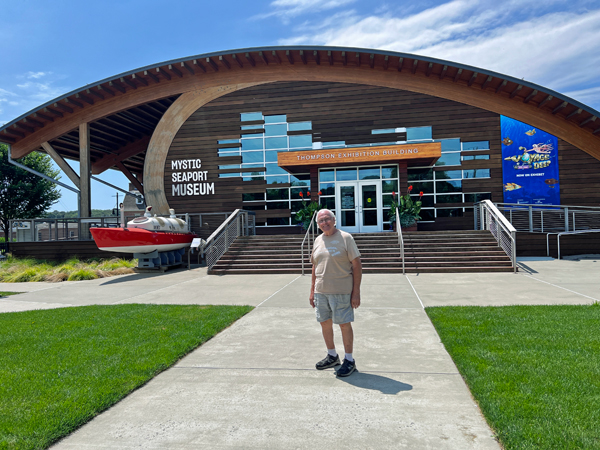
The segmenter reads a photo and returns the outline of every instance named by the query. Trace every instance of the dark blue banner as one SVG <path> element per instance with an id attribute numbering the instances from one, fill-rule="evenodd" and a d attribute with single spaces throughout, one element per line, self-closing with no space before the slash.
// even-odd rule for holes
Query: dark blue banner
<path id="1" fill-rule="evenodd" d="M 558 164 L 558 141 L 555 136 L 508 117 L 501 116 L 501 126 L 503 169 L 504 203 L 550 204 L 559 205 L 560 201 L 559 171 Z"/>

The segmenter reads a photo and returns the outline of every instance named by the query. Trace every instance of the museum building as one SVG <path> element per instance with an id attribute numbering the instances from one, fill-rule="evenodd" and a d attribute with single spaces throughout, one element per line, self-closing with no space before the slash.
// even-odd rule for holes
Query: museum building
<path id="1" fill-rule="evenodd" d="M 206 54 L 165 62 L 134 70 L 83 87 L 40 106 L 0 128 L 0 141 L 9 144 L 13 161 L 31 152 L 40 151 L 50 154 L 81 192 L 81 217 L 90 216 L 90 175 L 100 177 L 107 169 L 120 170 L 159 215 L 174 207 L 177 213 L 227 213 L 239 208 L 254 211 L 258 234 L 300 233 L 296 213 L 311 199 L 336 212 L 339 228 L 356 233 L 389 230 L 388 209 L 393 199 L 408 192 L 423 202 L 418 230 L 473 229 L 473 204 L 485 199 L 506 203 L 600 205 L 600 123 L 597 110 L 541 86 L 491 71 L 437 59 L 380 50 L 313 46 L 253 48 Z M 67 160 L 80 161 L 81 173 L 73 172 Z M 220 223 L 216 220 L 202 233 L 208 233 Z"/>

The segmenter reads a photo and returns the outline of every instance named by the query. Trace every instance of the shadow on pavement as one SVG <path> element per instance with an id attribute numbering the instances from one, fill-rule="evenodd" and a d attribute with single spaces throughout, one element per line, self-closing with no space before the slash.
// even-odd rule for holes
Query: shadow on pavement
<path id="1" fill-rule="evenodd" d="M 400 382 L 383 376 L 360 372 L 356 371 L 350 376 L 338 379 L 356 387 L 372 390 L 377 390 L 384 394 L 391 395 L 395 395 L 402 391 L 409 391 L 413 389 L 412 385 Z"/>

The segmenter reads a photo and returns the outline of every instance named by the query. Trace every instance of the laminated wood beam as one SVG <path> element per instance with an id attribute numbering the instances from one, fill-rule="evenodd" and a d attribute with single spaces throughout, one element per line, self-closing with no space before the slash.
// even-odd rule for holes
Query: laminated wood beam
<path id="1" fill-rule="evenodd" d="M 316 50 L 313 51 L 313 56 L 315 60 L 317 65 L 320 65 L 320 55 L 318 51 Z"/>
<path id="2" fill-rule="evenodd" d="M 597 118 L 596 116 L 592 116 L 588 118 L 580 123 L 579 126 L 582 127 L 588 124 L 588 123 L 595 122 Z"/>
<path id="3" fill-rule="evenodd" d="M 266 66 L 267 64 L 268 66 L 269 62 L 266 56 L 263 51 L 259 51 L 259 55 L 263 62 L 264 62 Z"/>
<path id="4" fill-rule="evenodd" d="M 138 190 L 142 195 L 144 194 L 143 187 L 136 177 L 132 174 L 130 170 L 125 167 L 121 161 L 119 161 L 115 164 L 127 178 Z"/>
<path id="5" fill-rule="evenodd" d="M 431 74 L 433 69 L 433 64 L 434 63 L 430 62 L 426 70 L 426 75 L 428 78 Z"/>
<path id="6" fill-rule="evenodd" d="M 469 87 L 472 86 L 479 74 L 477 73 L 479 72 L 473 72 L 473 73 L 469 80 L 467 84 Z"/>
<path id="7" fill-rule="evenodd" d="M 41 122 L 32 118 L 28 117 L 29 118 L 25 118 L 22 120 L 24 124 L 25 123 L 34 127 L 36 127 L 40 128 L 44 126 L 45 125 Z"/>
<path id="8" fill-rule="evenodd" d="M 457 70 L 457 72 L 454 77 L 453 82 L 456 83 L 460 78 L 463 71 L 462 67 Z"/>
<path id="9" fill-rule="evenodd" d="M 232 54 L 231 56 L 233 60 L 237 63 L 240 68 L 243 68 L 243 64 L 241 60 L 237 56 L 236 54 Z M 272 52 L 275 53 L 275 51 Z"/>
<path id="10" fill-rule="evenodd" d="M 187 70 L 190 75 L 195 75 L 195 73 L 192 67 L 191 67 L 185 62 L 181 62 L 180 65 L 182 68 Z"/>
<path id="11" fill-rule="evenodd" d="M 534 89 L 524 100 L 523 102 L 526 104 L 527 103 L 538 94 L 538 90 Z"/>
<path id="12" fill-rule="evenodd" d="M 156 70 L 156 74 L 158 75 L 162 75 L 166 80 L 170 81 L 172 78 L 170 74 L 164 70 L 160 70 L 162 69 L 157 67 Z"/>
<path id="13" fill-rule="evenodd" d="M 288 60 L 288 61 L 292 66 L 294 63 L 294 61 L 292 53 L 291 54 L 290 50 L 286 50 L 286 56 Z"/>
<path id="14" fill-rule="evenodd" d="M 327 53 L 328 61 L 329 61 L 329 65 L 332 66 L 334 61 L 333 62 L 333 58 L 332 51 L 329 50 Z"/>
<path id="15" fill-rule="evenodd" d="M 303 50 L 300 50 L 299 53 L 301 59 L 304 65 L 308 64 L 307 63 L 306 55 L 305 55 Z"/>
<path id="16" fill-rule="evenodd" d="M 126 91 L 126 89 L 120 84 L 116 81 L 109 81 L 109 87 L 113 88 L 121 92 L 121 93 L 125 93 Z"/>
<path id="17" fill-rule="evenodd" d="M 369 62 L 370 68 L 374 69 L 374 54 L 370 54 L 370 58 Z"/>
<path id="18" fill-rule="evenodd" d="M 543 106 L 554 98 L 552 95 L 548 95 L 547 97 L 538 104 L 538 108 L 544 107 Z"/>
<path id="19" fill-rule="evenodd" d="M 41 113 L 38 112 L 33 114 L 33 117 L 38 118 L 40 118 L 49 122 L 54 122 L 54 118 L 48 115 Z"/>
<path id="20" fill-rule="evenodd" d="M 90 136 L 89 123 L 81 123 L 79 126 L 79 141 L 80 163 L 80 188 L 80 217 L 91 217 L 91 159 Z"/>
<path id="21" fill-rule="evenodd" d="M 245 53 L 245 56 L 248 61 L 251 65 L 253 67 L 255 67 L 256 64 L 255 61 L 250 53 L 246 52 L 248 53 Z"/>
<path id="22" fill-rule="evenodd" d="M 47 107 L 42 110 L 47 113 L 50 113 L 58 117 L 64 117 L 64 115 L 60 112 L 54 109 Z"/>
<path id="23" fill-rule="evenodd" d="M 65 103 L 74 105 L 77 107 L 82 108 L 85 106 L 80 102 L 69 98 L 65 98 L 64 101 Z"/>
<path id="24" fill-rule="evenodd" d="M 123 77 L 119 79 L 122 83 L 126 84 L 135 90 L 136 88 L 137 90 L 137 86 L 133 81 L 133 80 L 126 78 Z"/>
<path id="25" fill-rule="evenodd" d="M 566 116 L 566 119 L 569 119 L 577 115 L 581 114 L 582 110 L 581 108 L 578 108 Z"/>
<path id="26" fill-rule="evenodd" d="M 279 65 L 281 65 L 281 59 L 275 50 L 273 50 L 272 53 L 273 58 L 276 60 Z"/>
<path id="27" fill-rule="evenodd" d="M 150 140 L 150 136 L 144 136 L 143 138 L 135 141 L 122 147 L 113 154 L 106 155 L 93 163 L 92 170 L 93 174 L 97 175 L 114 166 L 117 162 L 121 162 L 140 154 L 146 151 Z"/>
<path id="28" fill-rule="evenodd" d="M 26 131 L 30 133 L 32 133 L 34 132 L 34 128 L 24 124 L 23 121 L 19 121 L 13 126 L 15 126 Z"/>
<path id="29" fill-rule="evenodd" d="M 520 84 L 511 92 L 510 97 L 511 99 L 518 95 L 521 90 L 522 90 L 523 86 L 523 85 Z"/>
<path id="30" fill-rule="evenodd" d="M 176 75 L 180 78 L 184 77 L 183 76 L 183 74 L 178 68 L 171 64 L 168 65 L 168 70 L 175 74 Z"/>
<path id="31" fill-rule="evenodd" d="M 144 78 L 138 75 L 134 74 L 132 74 L 131 77 L 133 81 L 137 81 L 141 84 L 145 86 L 147 86 L 149 85 L 148 81 Z"/>
<path id="32" fill-rule="evenodd" d="M 16 141 L 16 138 L 7 135 L 9 131 L 5 130 L 4 129 L 2 138 L 0 138 L 2 141 L 11 143 Z"/>
<path id="33" fill-rule="evenodd" d="M 47 142 L 43 142 L 41 145 L 46 152 L 63 171 L 78 189 L 80 189 L 80 178 L 71 167 L 57 151 L 53 148 L 51 144 Z"/>
<path id="34" fill-rule="evenodd" d="M 416 72 L 418 67 L 418 61 L 419 63 L 418 59 L 414 59 L 413 63 L 412 72 L 413 75 L 417 73 Z"/>
<path id="35" fill-rule="evenodd" d="M 95 104 L 94 103 L 94 101 L 92 98 L 85 95 L 81 93 L 79 93 L 75 95 L 76 99 L 80 99 L 91 105 Z"/>
<path id="36" fill-rule="evenodd" d="M 559 105 L 557 106 L 553 109 L 552 114 L 555 114 L 566 107 L 568 104 L 568 102 L 564 101 Z"/>
<path id="37" fill-rule="evenodd" d="M 389 55 L 385 55 L 383 64 L 384 70 L 387 70 L 389 66 Z"/>
<path id="38" fill-rule="evenodd" d="M 404 58 L 402 57 L 399 58 L 398 67 L 398 72 L 401 72 L 403 67 Z"/>
<path id="39" fill-rule="evenodd" d="M 356 60 L 356 63 L 357 67 L 360 67 L 361 63 L 361 57 L 360 53 L 357 52 L 355 56 Z"/>
<path id="40" fill-rule="evenodd" d="M 484 90 L 485 90 L 490 83 L 493 79 L 493 76 L 489 75 L 485 82 L 482 84 L 481 89 Z"/>
<path id="41" fill-rule="evenodd" d="M 439 79 L 442 80 L 443 80 L 447 72 L 448 66 L 446 65 L 444 65 L 440 74 Z"/>
<path id="42" fill-rule="evenodd" d="M 225 56 L 220 55 L 219 58 L 220 63 L 228 69 L 231 69 L 231 65 L 230 64 L 224 57 Z"/>
<path id="43" fill-rule="evenodd" d="M 88 94 L 98 98 L 102 100 L 104 100 L 104 96 L 102 95 L 98 89 L 88 89 L 86 90 L 87 94 Z"/>
<path id="44" fill-rule="evenodd" d="M 213 58 L 207 57 L 205 60 L 207 64 L 211 66 L 215 72 L 218 72 L 219 69 L 216 63 L 211 59 Z"/>
<path id="45" fill-rule="evenodd" d="M 193 60 L 193 65 L 197 67 L 205 73 L 207 72 L 206 68 L 202 65 L 200 61 L 197 60 Z"/>
<path id="46" fill-rule="evenodd" d="M 497 87 L 495 93 L 498 94 L 505 88 L 508 82 L 506 81 L 508 80 L 503 80 L 501 84 Z"/>
<path id="47" fill-rule="evenodd" d="M 142 72 L 144 73 L 144 76 L 146 76 L 153 80 L 155 83 L 159 83 L 160 81 L 159 77 L 149 71 L 145 70 L 147 71 Z"/>
<path id="48" fill-rule="evenodd" d="M 347 64 L 347 55 L 345 51 L 342 51 L 341 55 L 342 59 L 343 66 L 346 66 Z"/>
<path id="49" fill-rule="evenodd" d="M 16 129 L 17 128 L 16 125 L 13 125 L 13 126 L 6 129 L 5 130 L 5 131 L 17 136 L 24 138 L 25 136 L 25 134 L 21 132 Z"/>
<path id="50" fill-rule="evenodd" d="M 109 88 L 105 86 L 101 85 L 99 87 L 98 85 L 98 90 L 101 90 L 107 93 L 112 96 L 115 96 L 115 93 Z"/>

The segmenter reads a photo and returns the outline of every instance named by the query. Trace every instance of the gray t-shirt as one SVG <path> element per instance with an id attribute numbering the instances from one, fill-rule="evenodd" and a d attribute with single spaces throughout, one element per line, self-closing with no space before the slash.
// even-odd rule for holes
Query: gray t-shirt
<path id="1" fill-rule="evenodd" d="M 330 294 L 351 294 L 353 286 L 352 266 L 351 261 L 360 256 L 360 253 L 352 236 L 348 233 L 338 229 L 333 235 L 327 236 L 322 234 L 316 238 L 313 251 L 311 257 L 311 261 L 315 268 L 316 278 L 315 289 L 315 293 Z"/>

